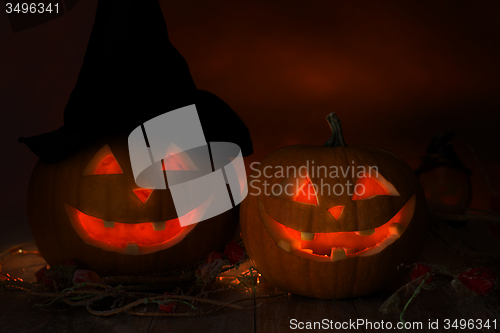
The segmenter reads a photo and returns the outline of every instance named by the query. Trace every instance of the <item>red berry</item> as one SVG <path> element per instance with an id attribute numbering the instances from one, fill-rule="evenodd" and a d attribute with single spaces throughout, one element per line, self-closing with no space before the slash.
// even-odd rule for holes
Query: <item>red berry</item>
<path id="1" fill-rule="evenodd" d="M 175 302 L 167 302 L 169 303 L 162 304 L 161 303 L 159 307 L 160 311 L 161 311 L 169 313 L 173 313 L 176 311 L 177 307 L 177 303 Z"/>
<path id="2" fill-rule="evenodd" d="M 163 304 L 160 304 L 159 309 L 161 311 L 169 313 L 173 313 L 176 311 L 177 307 L 177 302 L 173 301 L 168 302 Z M 164 295 L 173 295 L 173 294 L 169 292 L 165 292 Z M 168 297 L 164 298 L 162 299 L 168 299 Z"/>
<path id="3" fill-rule="evenodd" d="M 430 266 L 420 263 L 417 263 L 412 272 L 410 277 L 413 280 L 420 278 L 433 270 Z M 424 284 L 428 284 L 432 283 L 433 279 L 432 275 L 428 277 L 427 277 Z"/>
<path id="4" fill-rule="evenodd" d="M 480 295 L 489 295 L 494 289 L 497 276 L 493 270 L 486 268 L 474 268 L 466 271 L 458 275 L 458 280 L 469 289 Z"/>
<path id="5" fill-rule="evenodd" d="M 226 246 L 224 253 L 229 260 L 231 264 L 235 264 L 244 261 L 246 255 L 245 250 L 234 241 L 230 241 Z"/>
<path id="6" fill-rule="evenodd" d="M 94 272 L 89 270 L 82 269 L 78 269 L 74 272 L 72 280 L 74 284 L 78 283 L 89 282 L 97 283 L 101 282 L 101 278 Z"/>

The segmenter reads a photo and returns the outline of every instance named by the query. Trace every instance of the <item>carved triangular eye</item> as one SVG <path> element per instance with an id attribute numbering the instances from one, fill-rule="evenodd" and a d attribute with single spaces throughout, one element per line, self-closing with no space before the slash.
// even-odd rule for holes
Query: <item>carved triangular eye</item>
<path id="1" fill-rule="evenodd" d="M 83 174 L 84 175 L 101 175 L 120 174 L 124 174 L 119 164 L 108 145 L 106 144 L 96 153 L 87 166 Z"/>
<path id="2" fill-rule="evenodd" d="M 318 205 L 318 202 L 315 190 L 313 185 L 309 179 L 307 177 L 307 181 L 298 189 L 298 193 L 296 195 L 293 200 L 297 202 L 306 203 L 316 205 Z"/>
<path id="3" fill-rule="evenodd" d="M 378 172 L 373 171 L 368 174 L 364 174 L 359 177 L 355 185 L 352 200 L 362 200 L 371 198 L 378 195 L 383 195 L 398 196 L 400 195 L 391 183 L 390 183 Z"/>
<path id="4" fill-rule="evenodd" d="M 176 145 L 172 142 L 169 146 L 167 150 L 165 157 L 162 162 L 162 170 L 171 171 L 197 171 L 199 170 L 196 166 L 193 161 L 186 152 L 182 150 Z"/>
<path id="5" fill-rule="evenodd" d="M 315 205 L 319 205 L 315 186 L 310 180 L 307 176 L 298 175 L 295 179 L 295 177 L 286 178 L 280 183 L 273 186 L 271 192 L 271 196 L 302 203 Z"/>

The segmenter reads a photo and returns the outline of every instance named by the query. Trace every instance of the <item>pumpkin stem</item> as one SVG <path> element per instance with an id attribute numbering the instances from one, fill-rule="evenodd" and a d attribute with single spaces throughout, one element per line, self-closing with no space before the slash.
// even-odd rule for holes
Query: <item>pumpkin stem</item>
<path id="1" fill-rule="evenodd" d="M 345 142 L 343 135 L 342 128 L 340 120 L 337 115 L 333 112 L 326 117 L 326 118 L 329 124 L 332 131 L 332 132 L 331 136 L 323 146 L 326 147 L 347 147 L 347 144 Z"/>

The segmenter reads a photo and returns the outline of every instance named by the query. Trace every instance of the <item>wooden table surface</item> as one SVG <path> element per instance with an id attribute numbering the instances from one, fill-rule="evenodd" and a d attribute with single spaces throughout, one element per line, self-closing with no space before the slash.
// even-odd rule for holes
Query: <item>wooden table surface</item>
<path id="1" fill-rule="evenodd" d="M 4 333 L 41 332 L 51 333 L 64 332 L 81 332 L 104 333 L 117 332 L 123 333 L 188 332 L 242 332 L 246 333 L 283 332 L 298 331 L 291 328 L 291 320 L 295 318 L 299 322 L 315 322 L 325 320 L 336 322 L 347 322 L 362 319 L 373 322 L 390 322 L 395 326 L 398 321 L 398 315 L 381 315 L 378 310 L 380 306 L 395 289 L 409 280 L 408 276 L 391 289 L 374 295 L 359 298 L 342 300 L 320 300 L 291 295 L 266 299 L 251 299 L 238 304 L 249 308 L 244 310 L 229 309 L 210 315 L 199 317 L 147 317 L 122 314 L 105 317 L 94 316 L 88 313 L 84 307 L 71 307 L 64 304 L 55 304 L 42 308 L 33 306 L 39 299 L 23 295 L 0 294 L 0 332 Z M 497 320 L 497 329 L 464 330 L 468 332 L 500 332 L 500 304 L 498 293 L 493 296 L 467 297 L 458 297 L 449 283 L 442 288 L 430 291 L 422 291 L 405 316 L 407 322 L 421 322 L 424 329 L 408 330 L 415 332 L 464 332 L 460 329 L 444 330 L 444 319 L 468 319 Z M 500 240 L 491 230 L 492 222 L 475 220 L 460 228 L 452 228 L 445 224 L 441 225 L 449 232 L 475 250 L 490 253 L 500 254 Z M 482 267 L 483 263 L 460 254 L 444 244 L 444 240 L 430 232 L 420 258 L 420 262 L 442 264 L 452 269 L 463 270 L 472 267 Z M 218 299 L 228 301 L 253 296 L 252 290 L 244 288 L 236 288 L 216 294 Z M 257 296 L 282 294 L 283 292 L 264 282 L 257 284 Z M 385 331 L 363 326 L 354 329 L 351 325 L 350 329 L 328 329 L 323 331 L 368 332 L 376 332 Z M 429 321 L 439 320 L 439 329 L 429 329 L 427 326 Z"/>

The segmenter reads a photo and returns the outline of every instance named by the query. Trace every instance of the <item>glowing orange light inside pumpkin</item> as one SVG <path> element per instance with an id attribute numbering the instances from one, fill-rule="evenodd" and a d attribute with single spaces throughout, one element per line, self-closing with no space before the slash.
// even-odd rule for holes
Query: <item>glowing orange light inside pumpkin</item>
<path id="1" fill-rule="evenodd" d="M 294 198 L 294 201 L 316 205 L 318 205 L 318 202 L 315 190 L 313 185 L 309 179 L 308 177 L 307 180 L 299 189 L 297 194 Z"/>
<path id="2" fill-rule="evenodd" d="M 183 164 L 179 157 L 176 155 L 168 154 L 162 162 L 162 170 L 178 170 L 182 171 L 187 169 Z"/>
<path id="3" fill-rule="evenodd" d="M 328 210 L 336 220 L 338 220 L 344 208 L 344 206 L 340 205 L 332 207 L 329 209 Z"/>
<path id="4" fill-rule="evenodd" d="M 123 174 L 123 172 L 120 166 L 115 158 L 112 154 L 109 154 L 102 159 L 97 166 L 93 174 L 102 174 L 100 175 L 109 174 Z"/>
<path id="5" fill-rule="evenodd" d="M 389 195 L 389 190 L 387 189 L 373 178 L 364 176 L 358 179 L 354 189 L 354 193 L 352 199 L 353 200 L 360 200 L 367 199 L 374 196 L 379 195 Z"/>
<path id="6" fill-rule="evenodd" d="M 134 189 L 133 191 L 140 200 L 144 203 L 148 200 L 153 191 L 152 189 L 144 189 L 140 188 L 142 189 Z"/>
<path id="7" fill-rule="evenodd" d="M 155 245 L 166 242 L 181 232 L 186 227 L 181 227 L 178 219 L 174 219 L 166 221 L 165 229 L 160 231 L 154 231 L 152 223 L 148 222 L 144 223 L 114 223 L 113 228 L 106 228 L 102 219 L 96 218 L 83 213 L 77 210 L 78 221 L 92 239 L 118 247 L 125 248 L 131 240 L 140 246 Z"/>
<path id="8" fill-rule="evenodd" d="M 323 256 L 330 256 L 332 248 L 340 248 L 353 249 L 354 252 L 347 253 L 347 256 L 357 254 L 361 252 L 377 246 L 390 235 L 389 226 L 394 223 L 400 223 L 403 215 L 408 213 L 409 208 L 405 206 L 386 223 L 374 229 L 375 231 L 372 235 L 366 236 L 359 235 L 355 232 L 342 232 L 320 233 L 315 233 L 314 239 L 309 241 L 301 239 L 301 233 L 293 229 L 278 223 L 275 225 L 282 229 L 282 233 L 287 235 L 288 238 L 300 241 L 300 248 L 303 250 L 312 250 L 312 254 Z"/>

